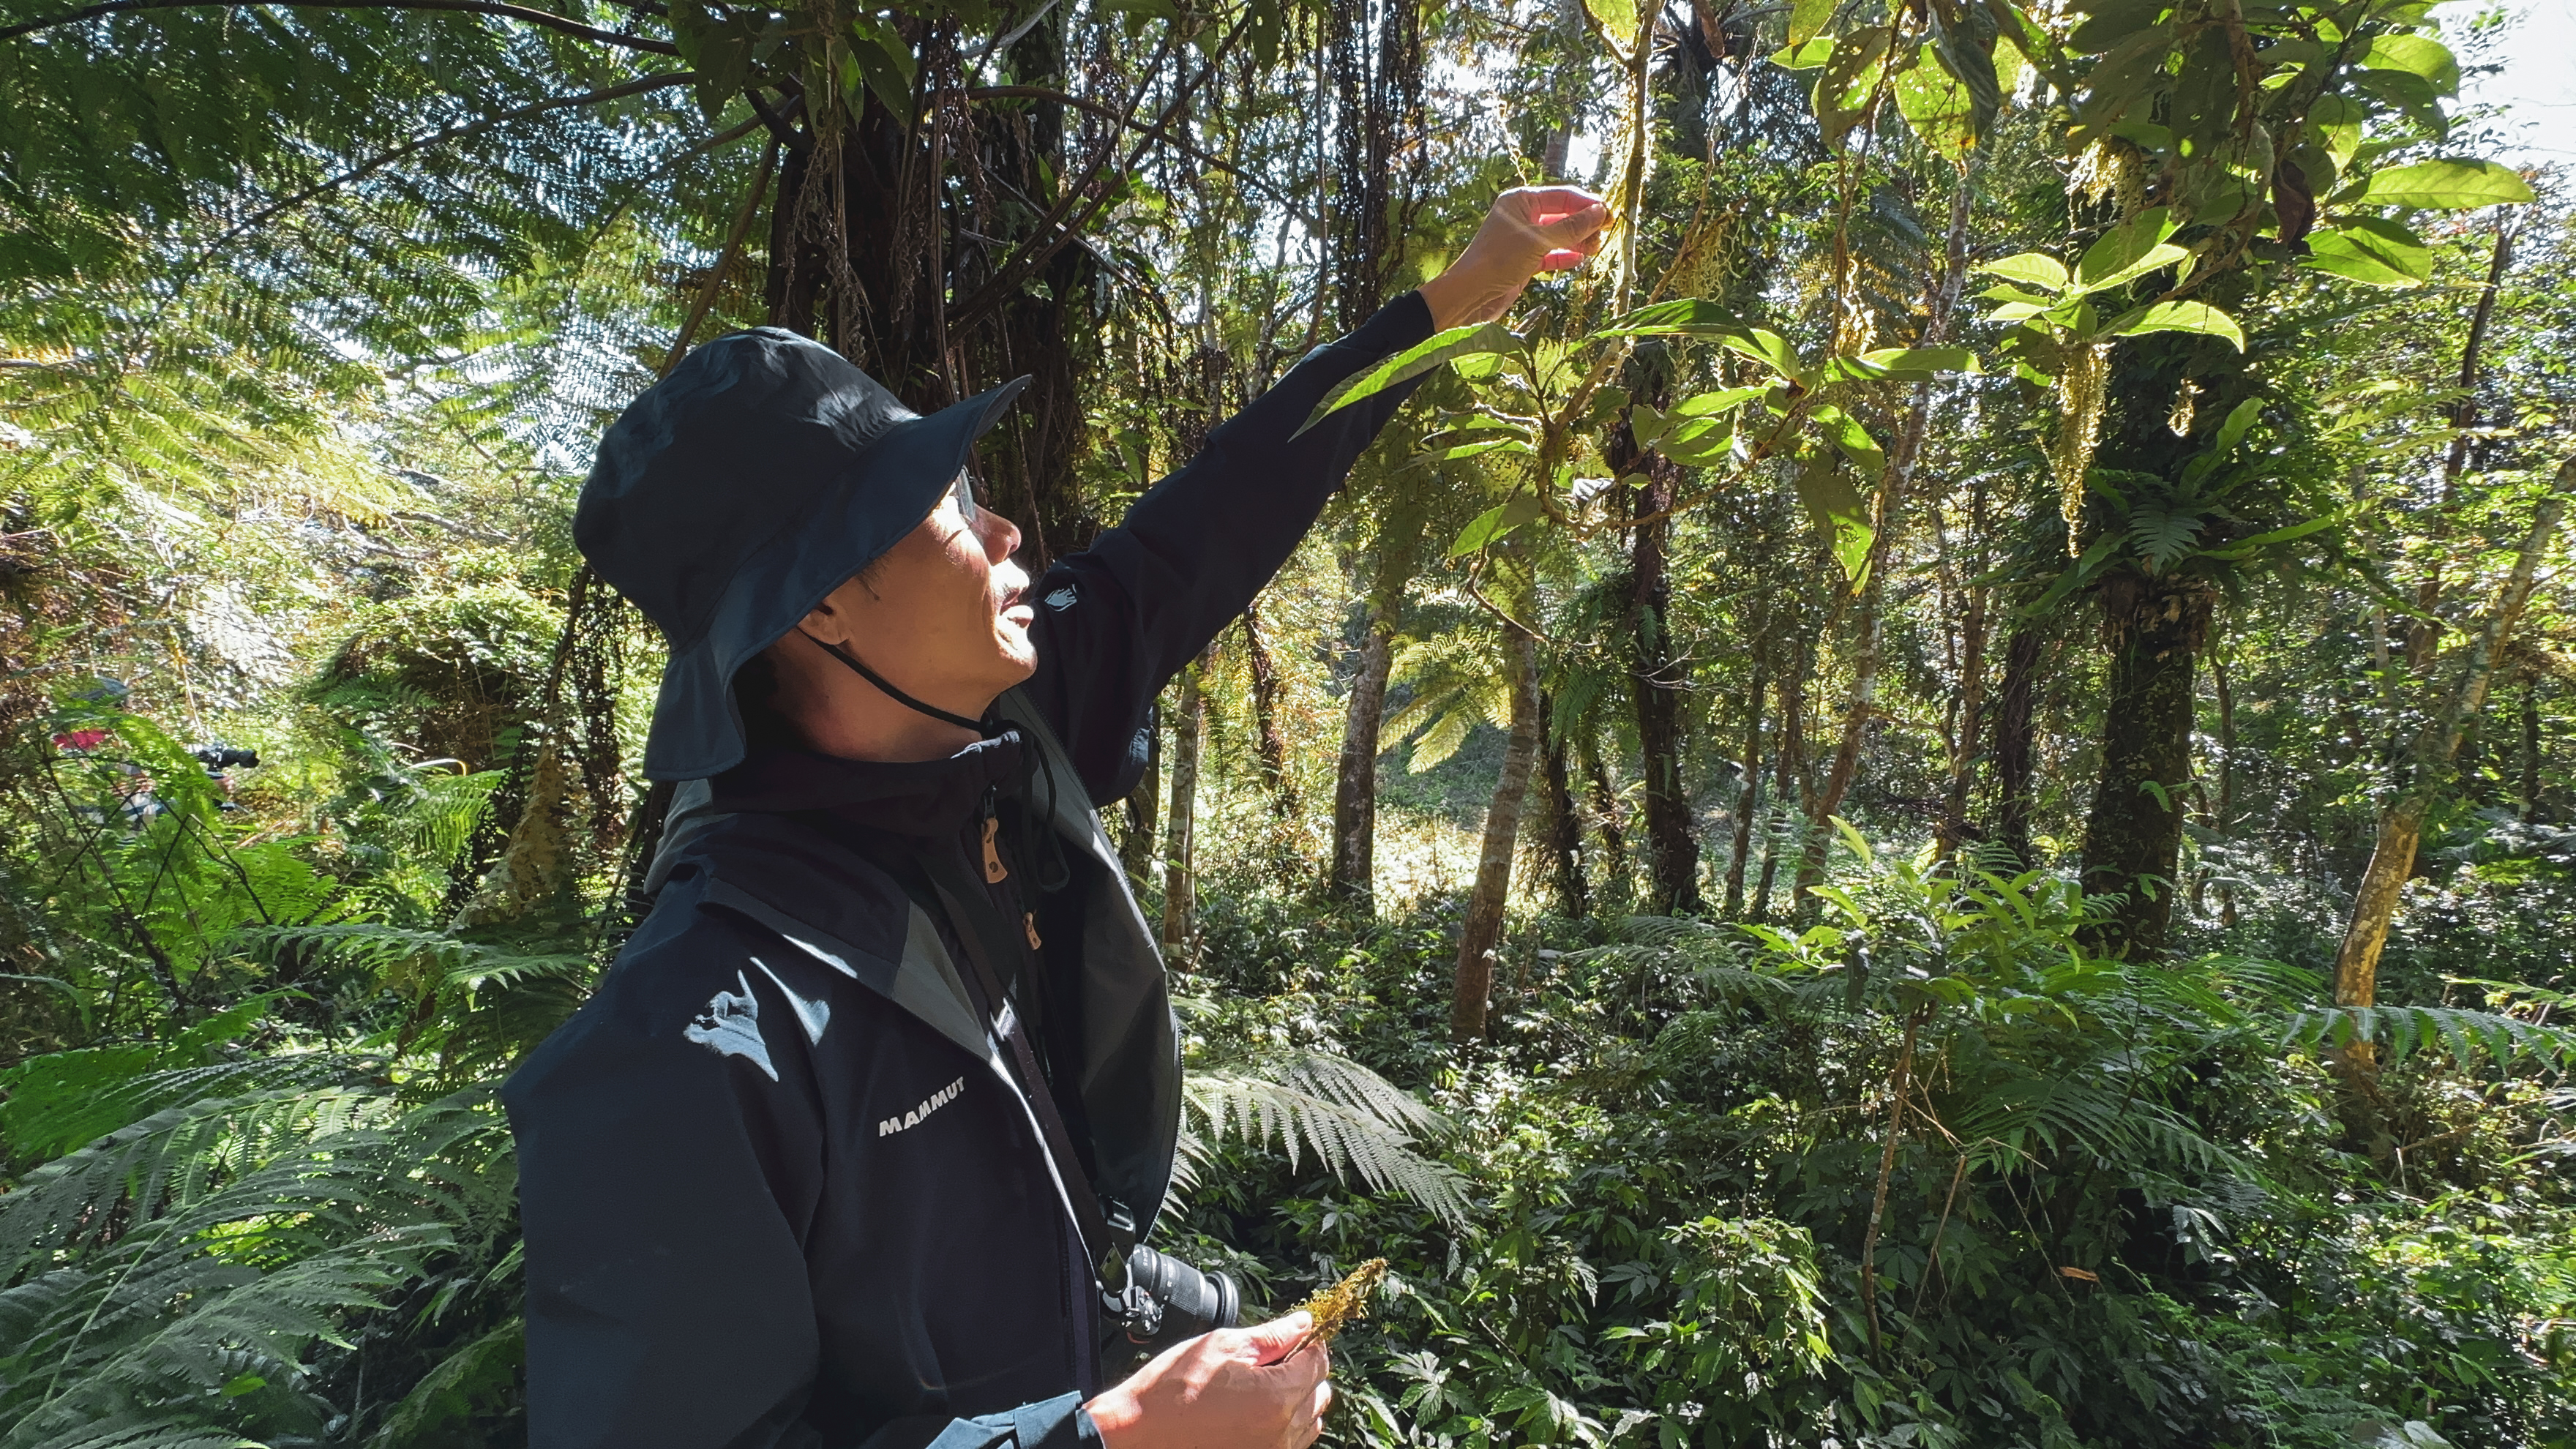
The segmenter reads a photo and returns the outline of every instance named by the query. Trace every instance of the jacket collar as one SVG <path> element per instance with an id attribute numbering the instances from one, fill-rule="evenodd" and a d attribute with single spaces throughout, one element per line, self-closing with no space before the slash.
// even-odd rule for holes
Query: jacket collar
<path id="1" fill-rule="evenodd" d="M 916 839 L 951 838 L 981 816 L 987 800 L 1017 796 L 1023 777 L 1024 746 L 1018 732 L 1010 729 L 999 736 L 973 742 L 952 756 L 924 762 L 889 762 L 846 759 L 802 750 L 760 752 L 712 781 L 712 809 L 725 813 L 826 811 L 850 823 Z"/>

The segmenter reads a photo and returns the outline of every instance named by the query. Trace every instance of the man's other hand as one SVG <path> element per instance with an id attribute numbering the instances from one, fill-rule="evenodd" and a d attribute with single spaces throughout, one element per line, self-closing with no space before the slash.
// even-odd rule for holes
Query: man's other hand
<path id="1" fill-rule="evenodd" d="M 1533 276 L 1542 271 L 1561 271 L 1580 266 L 1602 247 L 1610 217 L 1602 198 L 1574 186 L 1518 187 L 1498 196 L 1472 242 L 1453 264 L 1419 289 L 1439 330 L 1502 318 Z"/>
<path id="2" fill-rule="evenodd" d="M 1327 1347 L 1303 1342 L 1312 1326 L 1311 1315 L 1301 1312 L 1251 1328 L 1217 1330 L 1173 1347 L 1086 1405 L 1107 1449 L 1307 1449 L 1320 1435 L 1322 1416 L 1332 1401 Z"/>

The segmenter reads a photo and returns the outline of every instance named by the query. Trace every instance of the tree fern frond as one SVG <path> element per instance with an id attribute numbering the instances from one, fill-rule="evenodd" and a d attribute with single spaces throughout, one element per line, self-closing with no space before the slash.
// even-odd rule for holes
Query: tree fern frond
<path id="1" fill-rule="evenodd" d="M 2469 1073 L 2488 1067 L 2503 1071 L 2525 1061 L 2562 1074 L 2576 1067 L 2576 1029 L 2526 1021 L 2505 1013 L 2448 1007 L 2402 1006 L 2312 1008 L 2291 1016 L 2280 1033 L 2280 1043 L 2314 1049 L 2339 1049 L 2359 1040 L 2377 1045 L 2392 1062 L 2428 1048 L 2444 1049 L 2457 1069 Z"/>
<path id="2" fill-rule="evenodd" d="M 1211 1138 L 1235 1137 L 1255 1145 L 1280 1147 L 1295 1167 L 1308 1150 L 1337 1178 L 1348 1182 L 1354 1175 L 1371 1190 L 1400 1192 L 1448 1223 L 1464 1222 L 1469 1206 L 1457 1172 L 1413 1148 L 1413 1138 L 1444 1126 L 1438 1115 L 1367 1068 L 1331 1053 L 1304 1049 L 1277 1057 L 1192 1072 L 1185 1081 L 1185 1101 L 1205 1120 Z"/>

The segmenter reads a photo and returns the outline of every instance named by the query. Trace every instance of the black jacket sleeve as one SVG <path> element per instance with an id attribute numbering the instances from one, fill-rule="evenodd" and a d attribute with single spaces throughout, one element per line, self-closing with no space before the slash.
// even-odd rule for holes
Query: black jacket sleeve
<path id="1" fill-rule="evenodd" d="M 1404 383 L 1342 410 L 1298 435 L 1316 404 L 1339 381 L 1431 335 L 1431 314 L 1417 293 L 1406 293 L 1348 337 L 1314 352 L 1252 404 L 1213 432 L 1200 453 L 1137 500 L 1121 525 L 1102 533 L 1089 550 L 1060 560 L 1034 588 L 1038 670 L 1026 688 L 1073 761 L 1095 804 L 1127 794 L 1141 775 L 1148 710 L 1160 689 L 1265 587 L 1304 537 L 1357 458 L 1413 389 Z"/>

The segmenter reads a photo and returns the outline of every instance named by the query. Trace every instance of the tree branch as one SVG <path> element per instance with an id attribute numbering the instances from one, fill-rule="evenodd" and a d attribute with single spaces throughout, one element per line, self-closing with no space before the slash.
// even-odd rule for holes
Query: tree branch
<path id="1" fill-rule="evenodd" d="M 105 0 L 74 11 L 40 20 L 0 28 L 0 42 L 117 13 L 182 8 L 254 8 L 268 6 L 346 10 L 380 9 L 460 12 L 494 16 L 552 29 L 575 37 L 627 49 L 678 57 L 678 47 L 670 42 L 604 30 L 540 10 L 493 0 Z"/>
<path id="2" fill-rule="evenodd" d="M 1123 114 L 1110 105 L 1045 87 L 1013 84 L 964 88 L 962 94 L 971 100 L 1014 98 L 1037 99 L 1065 105 L 1096 115 L 1146 138 L 1159 141 L 1213 169 L 1235 177 L 1279 202 L 1311 229 L 1321 230 L 1321 222 L 1285 191 L 1255 173 L 1248 172 L 1196 146 L 1168 135 L 1163 125 L 1141 126 L 1132 115 Z"/>

